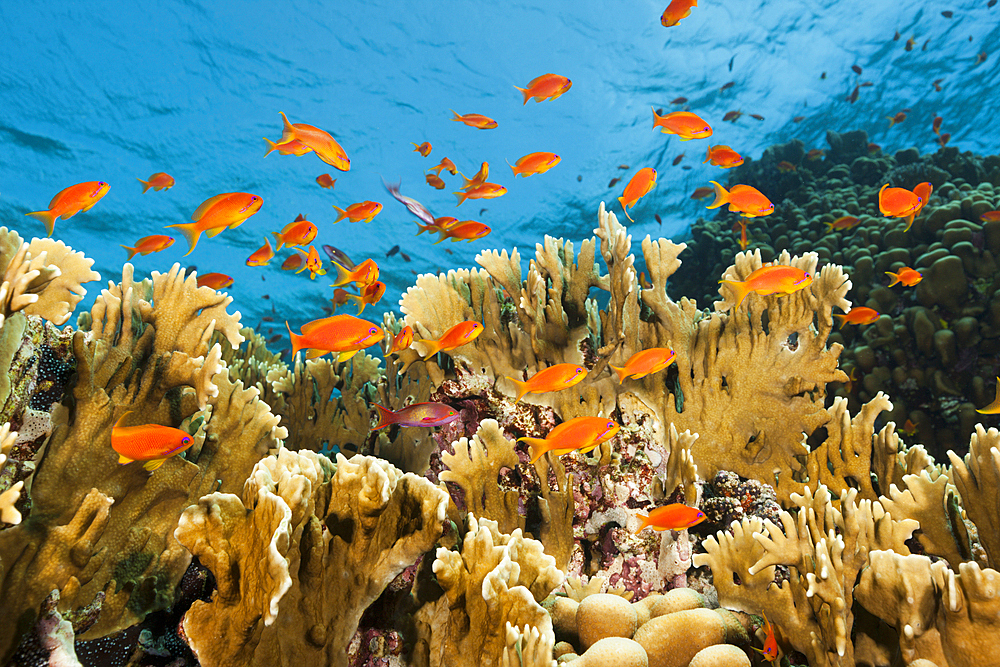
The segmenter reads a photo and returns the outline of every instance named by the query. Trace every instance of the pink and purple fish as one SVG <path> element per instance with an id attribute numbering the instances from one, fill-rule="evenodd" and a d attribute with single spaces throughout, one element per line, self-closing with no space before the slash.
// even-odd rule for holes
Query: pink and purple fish
<path id="1" fill-rule="evenodd" d="M 378 414 L 378 421 L 374 428 L 376 430 L 392 424 L 403 426 L 430 427 L 442 426 L 458 419 L 459 412 L 447 404 L 435 402 L 426 402 L 409 405 L 397 411 L 389 410 L 378 404 L 374 404 Z"/>
<path id="2" fill-rule="evenodd" d="M 383 183 L 388 192 L 398 201 L 402 203 L 410 212 L 426 224 L 435 225 L 434 217 L 424 205 L 412 198 L 405 196 L 400 193 L 400 188 L 401 182 L 394 184 L 389 184 L 383 180 Z"/>

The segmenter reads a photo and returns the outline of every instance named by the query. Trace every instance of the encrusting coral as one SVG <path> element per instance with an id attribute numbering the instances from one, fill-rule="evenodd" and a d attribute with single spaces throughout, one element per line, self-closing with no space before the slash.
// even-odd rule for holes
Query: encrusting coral
<path id="1" fill-rule="evenodd" d="M 184 635 L 201 664 L 206 666 L 253 665 L 348 664 L 347 646 L 364 611 L 399 573 L 432 547 L 443 530 L 447 495 L 429 482 L 372 457 L 356 456 L 349 460 L 338 454 L 335 465 L 314 452 L 280 449 L 275 456 L 260 460 L 247 480 L 241 498 L 230 493 L 211 493 L 185 511 L 174 536 L 215 573 L 219 587 L 210 603 L 196 602 L 183 618 Z"/>

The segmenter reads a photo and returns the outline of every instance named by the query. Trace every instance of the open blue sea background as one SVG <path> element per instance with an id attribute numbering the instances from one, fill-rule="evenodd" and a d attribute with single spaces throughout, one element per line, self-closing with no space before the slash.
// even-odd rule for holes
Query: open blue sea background
<path id="1" fill-rule="evenodd" d="M 333 291 L 327 278 L 281 272 L 284 250 L 266 268 L 248 268 L 243 262 L 269 235 L 303 213 L 320 227 L 315 246 L 336 245 L 357 262 L 372 256 L 381 266 L 387 297 L 363 315 L 378 321 L 419 274 L 475 265 L 474 256 L 483 249 L 519 247 L 526 261 L 545 234 L 579 241 L 592 235 L 598 203 L 605 200 L 622 219 L 616 199 L 635 170 L 651 165 L 659 174 L 657 187 L 632 210 L 631 234 L 681 238 L 705 208 L 689 194 L 726 172 L 701 162 L 708 145 L 725 144 L 756 160 L 767 146 L 799 137 L 809 147 L 826 148 L 825 132 L 863 129 L 887 152 L 914 146 L 925 152 L 935 150 L 931 119 L 941 114 L 953 146 L 983 154 L 997 153 L 996 115 L 1000 10 L 983 0 L 950 3 L 909 0 L 705 1 L 675 28 L 659 25 L 666 0 L 655 2 L 527 2 L 292 0 L 231 3 L 178 0 L 0 3 L 0 223 L 30 237 L 44 235 L 43 225 L 23 214 L 45 208 L 54 194 L 74 182 L 105 180 L 111 192 L 90 211 L 56 223 L 55 237 L 94 258 L 103 283 L 89 285 L 85 308 L 107 282 L 120 280 L 125 245 L 184 221 L 205 198 L 224 192 L 248 191 L 264 197 L 263 209 L 237 229 L 201 241 L 190 257 L 183 236 L 167 251 L 133 259 L 138 275 L 167 271 L 174 262 L 235 277 L 231 292 L 247 326 L 272 316 L 262 333 L 319 318 Z M 264 157 L 264 138 L 281 134 L 280 112 L 333 133 L 353 161 L 349 173 L 339 173 L 312 155 Z M 482 241 L 434 244 L 427 234 L 417 237 L 412 215 L 385 193 L 381 180 L 402 180 L 402 192 L 422 202 L 436 215 L 481 220 L 494 230 Z M 460 177 L 442 173 L 449 187 L 437 191 L 424 182 L 424 172 L 447 156 L 470 177 L 484 160 L 491 164 L 490 180 L 509 187 L 507 196 L 455 206 Z M 674 110 L 669 101 L 681 96 L 715 128 L 710 140 L 685 142 L 652 130 L 652 107 Z M 568 76 L 574 87 L 559 100 L 523 105 L 519 87 L 546 71 Z M 555 151 L 563 160 L 547 174 L 514 179 L 506 163 L 534 151 Z M 371 224 L 334 223 L 334 208 L 368 199 L 385 204 Z M 449 109 L 493 117 L 500 127 L 483 132 L 452 121 Z M 176 177 L 175 188 L 145 194 L 136 180 L 162 170 Z M 885 117 L 909 107 L 909 119 L 890 130 Z M 333 191 L 318 187 L 315 177 L 328 172 L 338 180 Z M 845 99 L 860 81 L 872 81 L 853 105 Z M 411 143 L 432 142 L 432 155 L 421 158 Z M 730 109 L 745 112 L 735 124 L 721 121 Z M 397 243 L 412 261 L 385 253 Z"/>

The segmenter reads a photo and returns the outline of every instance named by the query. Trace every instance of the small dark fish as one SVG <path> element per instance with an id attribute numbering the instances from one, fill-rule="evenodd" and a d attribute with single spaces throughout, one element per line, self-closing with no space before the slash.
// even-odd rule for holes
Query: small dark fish
<path id="1" fill-rule="evenodd" d="M 405 253 L 400 252 L 400 254 L 402 258 L 405 262 L 410 262 L 411 260 L 410 256 Z"/>
<path id="2" fill-rule="evenodd" d="M 898 41 L 901 37 L 900 33 L 896 30 L 893 39 L 893 41 Z"/>
<path id="3" fill-rule="evenodd" d="M 661 217 L 657 214 L 654 214 L 654 218 L 660 226 L 661 224 L 662 226 L 662 221 Z"/>
<path id="4" fill-rule="evenodd" d="M 682 96 L 676 98 L 669 103 L 673 105 L 680 104 L 684 104 L 688 102 L 688 98 Z"/>
<path id="5" fill-rule="evenodd" d="M 268 300 L 270 299 L 270 296 L 266 294 L 265 294 L 260 298 Z"/>
<path id="6" fill-rule="evenodd" d="M 860 86 L 856 86 L 851 94 L 847 98 L 849 102 L 853 104 L 858 99 L 859 95 Z"/>
<path id="7" fill-rule="evenodd" d="M 759 121 L 764 121 L 765 119 L 764 117 L 758 114 L 752 113 L 747 115 L 751 116 L 750 117 L 755 119 Z"/>
<path id="8" fill-rule="evenodd" d="M 728 67 L 729 71 L 731 72 L 733 68 L 735 57 L 735 55 L 734 55 L 729 62 Z"/>
<path id="9" fill-rule="evenodd" d="M 398 253 L 400 249 L 400 245 L 395 245 L 386 253 L 386 257 L 391 257 Z"/>
<path id="10" fill-rule="evenodd" d="M 582 182 L 582 175 L 578 175 L 577 178 L 577 180 L 578 182 Z"/>
<path id="11" fill-rule="evenodd" d="M 926 51 L 929 43 L 930 39 L 927 39 L 923 44 L 921 48 L 922 51 Z"/>
<path id="12" fill-rule="evenodd" d="M 281 340 L 283 336 L 282 334 L 276 334 L 267 339 L 267 343 L 272 344 Z"/>
<path id="13" fill-rule="evenodd" d="M 451 250 L 447 248 L 444 248 L 444 250 L 447 254 L 452 255 L 455 253 Z"/>
<path id="14" fill-rule="evenodd" d="M 941 78 L 938 78 L 940 79 L 935 80 L 932 84 L 936 92 L 941 92 L 942 89 L 940 84 L 945 79 Z"/>
<path id="15" fill-rule="evenodd" d="M 949 10 L 941 11 L 941 15 L 946 18 L 950 18 L 949 19 L 953 17 L 953 11 Z"/>
<path id="16" fill-rule="evenodd" d="M 873 82 L 871 81 L 864 81 L 859 84 L 860 87 L 869 87 L 873 86 Z"/>
<path id="17" fill-rule="evenodd" d="M 621 179 L 617 177 L 611 179 L 608 186 L 610 188 L 614 187 Z"/>
<path id="18" fill-rule="evenodd" d="M 263 322 L 272 322 L 274 321 L 273 317 L 269 316 L 265 316 L 261 318 Z"/>
<path id="19" fill-rule="evenodd" d="M 618 164 L 618 169 L 623 170 L 627 170 L 630 168 L 629 165 L 621 164 L 619 166 Z"/>
<path id="20" fill-rule="evenodd" d="M 719 88 L 720 92 L 727 90 L 727 89 L 732 87 L 735 85 L 735 81 L 730 81 L 726 83 L 721 87 Z"/>
<path id="21" fill-rule="evenodd" d="M 905 51 L 909 52 L 912 51 L 912 50 L 916 43 L 914 37 L 910 37 L 907 41 L 905 45 Z"/>
<path id="22" fill-rule="evenodd" d="M 693 168 L 689 165 L 682 165 L 681 168 L 683 170 L 690 170 Z"/>
<path id="23" fill-rule="evenodd" d="M 656 111 L 657 115 L 663 115 L 663 108 L 657 108 Z"/>
<path id="24" fill-rule="evenodd" d="M 329 245 L 323 245 L 322 248 L 324 250 L 331 260 L 335 261 L 349 270 L 353 270 L 356 266 L 354 263 L 344 252 L 337 248 Z"/>
<path id="25" fill-rule="evenodd" d="M 997 1 L 998 0 L 989 0 L 988 4 L 987 2 L 987 7 L 990 8 L 991 8 L 996 5 Z"/>
<path id="26" fill-rule="evenodd" d="M 820 78 L 824 80 L 826 79 L 826 73 L 825 71 L 821 73 L 821 77 Z"/>
<path id="27" fill-rule="evenodd" d="M 798 123 L 802 122 L 805 118 L 805 116 L 797 116 L 792 119 L 793 122 Z"/>
<path id="28" fill-rule="evenodd" d="M 683 159 L 686 153 L 682 153 L 674 158 L 672 162 L 673 166 L 677 166 Z"/>
<path id="29" fill-rule="evenodd" d="M 486 208 L 481 208 L 479 214 L 480 216 L 489 210 Z"/>
<path id="30" fill-rule="evenodd" d="M 851 66 L 851 68 L 855 73 L 859 75 L 862 74 L 862 68 L 856 64 L 855 64 Z"/>
<path id="31" fill-rule="evenodd" d="M 986 51 L 982 51 L 984 52 L 979 53 L 975 64 L 976 65 L 980 64 L 986 60 L 988 56 Z"/>
<path id="32" fill-rule="evenodd" d="M 191 273 L 197 271 L 197 266 L 195 265 L 191 265 L 186 268 L 186 273 L 190 274 Z"/>

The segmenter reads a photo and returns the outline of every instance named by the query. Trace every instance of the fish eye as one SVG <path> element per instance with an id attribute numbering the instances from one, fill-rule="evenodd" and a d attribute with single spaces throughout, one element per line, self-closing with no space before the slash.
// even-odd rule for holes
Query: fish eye
<path id="1" fill-rule="evenodd" d="M 372 327 L 369 331 L 370 334 L 375 334 L 377 333 L 377 329 L 376 327 Z"/>
<path id="2" fill-rule="evenodd" d="M 607 427 L 608 428 L 613 428 L 615 424 L 613 421 L 608 421 L 606 425 Z"/>
<path id="3" fill-rule="evenodd" d="M 182 438 L 181 443 L 183 444 L 187 444 L 191 442 L 191 438 L 186 436 Z"/>

